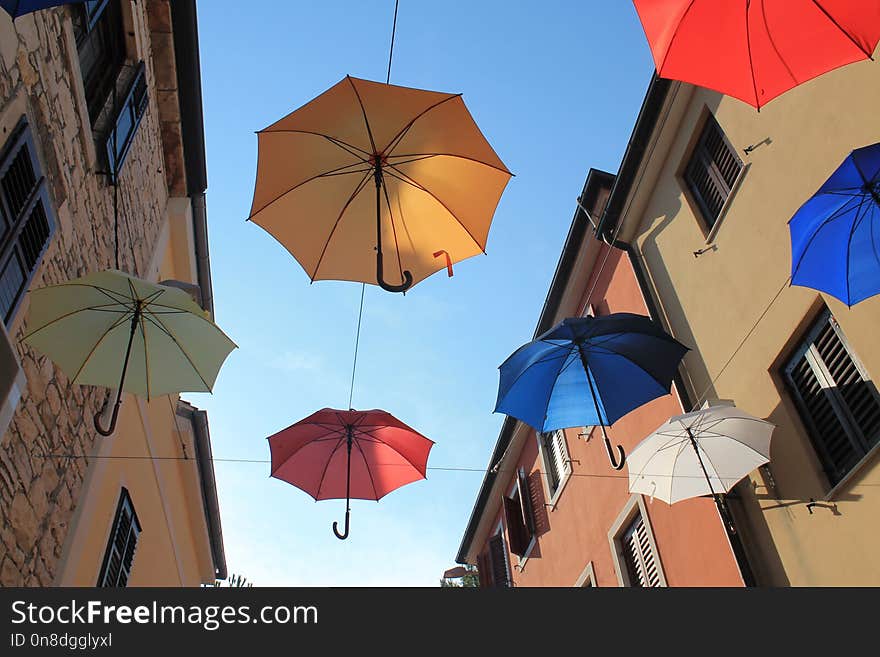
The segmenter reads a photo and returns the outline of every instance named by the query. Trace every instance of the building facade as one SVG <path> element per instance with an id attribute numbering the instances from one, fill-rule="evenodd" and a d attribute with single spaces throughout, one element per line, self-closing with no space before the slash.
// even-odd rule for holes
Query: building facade
<path id="1" fill-rule="evenodd" d="M 702 498 L 671 505 L 629 492 L 626 471 L 614 471 L 609 464 L 600 427 L 582 427 L 543 434 L 514 418 L 506 418 L 456 559 L 478 566 L 481 586 L 743 586 L 744 578 L 713 500 Z M 588 177 L 535 333 L 536 337 L 567 317 L 628 312 L 649 316 L 649 309 L 628 253 L 595 238 L 592 225 L 606 205 L 616 177 L 593 169 Z M 628 451 L 670 417 L 681 413 L 686 404 L 675 387 L 671 393 L 634 410 L 607 429 L 611 440 Z"/>
<path id="2" fill-rule="evenodd" d="M 12 20 L 0 10 L 0 190 L 3 234 L 0 255 L 0 361 L 0 433 L 0 585 L 50 586 L 197 585 L 225 577 L 226 571 L 206 416 L 177 397 L 145 401 L 126 394 L 116 431 L 107 439 L 96 434 L 92 418 L 107 407 L 113 391 L 72 384 L 51 361 L 20 341 L 28 328 L 28 291 L 113 267 L 153 282 L 170 281 L 191 291 L 205 309 L 213 312 L 204 199 L 206 176 L 195 1 L 99 0 L 40 11 Z M 181 459 L 157 461 L 156 456 Z"/>
<path id="3" fill-rule="evenodd" d="M 774 586 L 880 585 L 880 570 L 874 548 L 880 513 L 880 402 L 874 377 L 880 375 L 880 296 L 849 307 L 825 293 L 790 285 L 791 251 L 788 221 L 852 150 L 880 141 L 876 108 L 880 102 L 880 61 L 866 61 L 835 70 L 789 92 L 757 112 L 746 104 L 702 88 L 655 79 L 649 89 L 635 136 L 598 229 L 603 238 L 631 246 L 660 320 L 671 334 L 692 348 L 681 372 L 686 393 L 695 403 L 712 398 L 730 399 L 747 412 L 777 424 L 771 443 L 771 461 L 740 483 L 729 497 L 758 583 Z"/>

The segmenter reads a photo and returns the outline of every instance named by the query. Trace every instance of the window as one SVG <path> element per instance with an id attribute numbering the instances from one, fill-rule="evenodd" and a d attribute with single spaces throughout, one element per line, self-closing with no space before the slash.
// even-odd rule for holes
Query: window
<path id="1" fill-rule="evenodd" d="M 0 250 L 0 316 L 4 322 L 8 326 L 24 293 L 37 270 L 54 230 L 55 222 L 45 178 L 42 174 L 31 132 L 23 117 L 0 153 Z"/>
<path id="2" fill-rule="evenodd" d="M 107 156 L 108 171 L 112 182 L 116 182 L 116 177 L 121 169 L 127 155 L 135 134 L 146 109 L 148 101 L 147 88 L 144 63 L 140 62 L 125 98 L 119 102 L 118 113 L 106 139 L 105 148 Z"/>
<path id="3" fill-rule="evenodd" d="M 112 92 L 118 76 L 126 57 L 120 0 L 90 0 L 73 7 L 74 32 L 76 37 L 78 55 L 90 121 L 94 125 L 101 111 Z"/>
<path id="4" fill-rule="evenodd" d="M 711 230 L 718 219 L 736 181 L 742 171 L 743 165 L 735 151 L 727 140 L 716 120 L 710 115 L 707 120 L 696 146 L 685 169 L 684 178 L 690 193 L 698 206 L 707 230 Z"/>
<path id="5" fill-rule="evenodd" d="M 538 437 L 545 471 L 549 495 L 552 500 L 567 479 L 571 471 L 565 436 L 562 429 L 546 433 L 537 433 Z"/>
<path id="6" fill-rule="evenodd" d="M 512 587 L 507 549 L 505 545 L 503 533 L 500 529 L 489 541 L 488 549 L 478 556 L 478 574 L 481 587 Z"/>
<path id="7" fill-rule="evenodd" d="M 141 528 L 127 489 L 123 488 L 121 494 L 97 584 L 98 587 L 126 587 L 129 578 L 135 551 Z"/>
<path id="8" fill-rule="evenodd" d="M 503 507 L 510 545 L 510 551 L 521 558 L 525 557 L 528 553 L 536 533 L 534 512 L 531 491 L 528 478 L 524 470 L 520 469 L 517 474 L 517 479 L 512 496 L 503 498 Z"/>
<path id="9" fill-rule="evenodd" d="M 620 538 L 623 559 L 627 573 L 629 586 L 636 587 L 661 587 L 661 580 L 654 552 L 653 546 L 648 534 L 648 529 L 639 510 Z"/>
<path id="10" fill-rule="evenodd" d="M 880 439 L 880 401 L 876 389 L 850 349 L 835 318 L 826 309 L 809 332 L 784 369 L 785 377 L 817 453 L 832 486 L 840 482 Z"/>

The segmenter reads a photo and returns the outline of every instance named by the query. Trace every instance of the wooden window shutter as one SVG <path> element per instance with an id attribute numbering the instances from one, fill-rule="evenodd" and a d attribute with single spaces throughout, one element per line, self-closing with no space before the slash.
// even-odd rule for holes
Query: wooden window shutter
<path id="1" fill-rule="evenodd" d="M 743 167 L 741 160 L 729 143 L 714 117 L 710 116 L 707 121 L 686 168 L 684 177 L 690 191 L 697 203 L 708 228 L 712 227 L 717 220 Z"/>
<path id="2" fill-rule="evenodd" d="M 621 538 L 624 559 L 629 578 L 630 586 L 637 587 L 661 587 L 661 582 L 654 553 L 648 535 L 648 531 L 641 514 L 638 513 Z"/>
<path id="3" fill-rule="evenodd" d="M 528 476 L 524 470 L 519 470 L 517 490 L 520 506 L 522 510 L 523 524 L 530 540 L 535 535 L 536 531 L 535 511 L 534 510 L 531 489 Z"/>
<path id="4" fill-rule="evenodd" d="M 487 588 L 492 586 L 491 565 L 488 552 L 483 551 L 479 554 L 477 559 L 477 563 L 479 584 L 481 588 Z"/>
<path id="5" fill-rule="evenodd" d="M 46 180 L 42 174 L 31 132 L 23 118 L 5 146 L 0 157 L 0 320 L 9 323 L 47 248 L 55 226 Z"/>
<path id="6" fill-rule="evenodd" d="M 824 468 L 832 485 L 838 483 L 880 439 L 880 402 L 875 391 L 848 349 L 838 325 L 830 313 L 825 312 L 807 336 L 805 341 L 785 369 L 786 377 Z"/>
<path id="7" fill-rule="evenodd" d="M 511 552 L 521 557 L 526 553 L 530 539 L 526 528 L 523 521 L 523 514 L 518 497 L 510 498 L 505 496 L 502 499 Z"/>
<path id="8" fill-rule="evenodd" d="M 126 587 L 128 581 L 141 528 L 127 489 L 123 488 L 120 497 L 97 584 L 98 587 Z"/>
<path id="9" fill-rule="evenodd" d="M 493 585 L 497 587 L 510 587 L 509 568 L 506 548 L 504 542 L 503 534 L 499 533 L 492 537 L 489 542 L 489 552 Z"/>

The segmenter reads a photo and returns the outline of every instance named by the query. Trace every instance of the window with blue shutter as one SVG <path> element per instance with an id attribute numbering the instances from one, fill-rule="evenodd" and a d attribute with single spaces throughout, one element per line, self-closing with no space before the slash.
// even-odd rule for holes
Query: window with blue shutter
<path id="1" fill-rule="evenodd" d="M 6 325 L 10 323 L 24 294 L 37 270 L 55 229 L 54 213 L 49 198 L 48 187 L 40 167 L 31 130 L 23 117 L 0 153 L 0 316 Z"/>
<path id="2" fill-rule="evenodd" d="M 132 501 L 127 489 L 122 490 L 105 552 L 104 558 L 96 586 L 101 587 L 125 587 L 128 583 L 139 536 L 141 529 Z"/>

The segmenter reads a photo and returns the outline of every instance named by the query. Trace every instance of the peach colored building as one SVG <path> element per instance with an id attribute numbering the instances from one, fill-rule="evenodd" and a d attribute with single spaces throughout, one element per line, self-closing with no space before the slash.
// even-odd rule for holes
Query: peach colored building
<path id="1" fill-rule="evenodd" d="M 671 505 L 629 493 L 626 470 L 616 471 L 610 467 L 599 427 L 584 427 L 543 434 L 509 416 L 504 423 L 459 550 L 457 561 L 478 565 L 482 586 L 743 586 L 750 576 L 746 567 L 745 579 L 713 501 L 704 497 Z M 616 178 L 610 174 L 591 169 L 535 332 L 538 336 L 566 317 L 624 312 L 650 315 L 628 252 L 594 238 L 594 222 L 602 213 Z M 623 417 L 609 429 L 609 437 L 628 451 L 671 416 L 678 414 L 690 403 L 681 399 L 677 384 L 670 394 L 653 401 Z"/>

